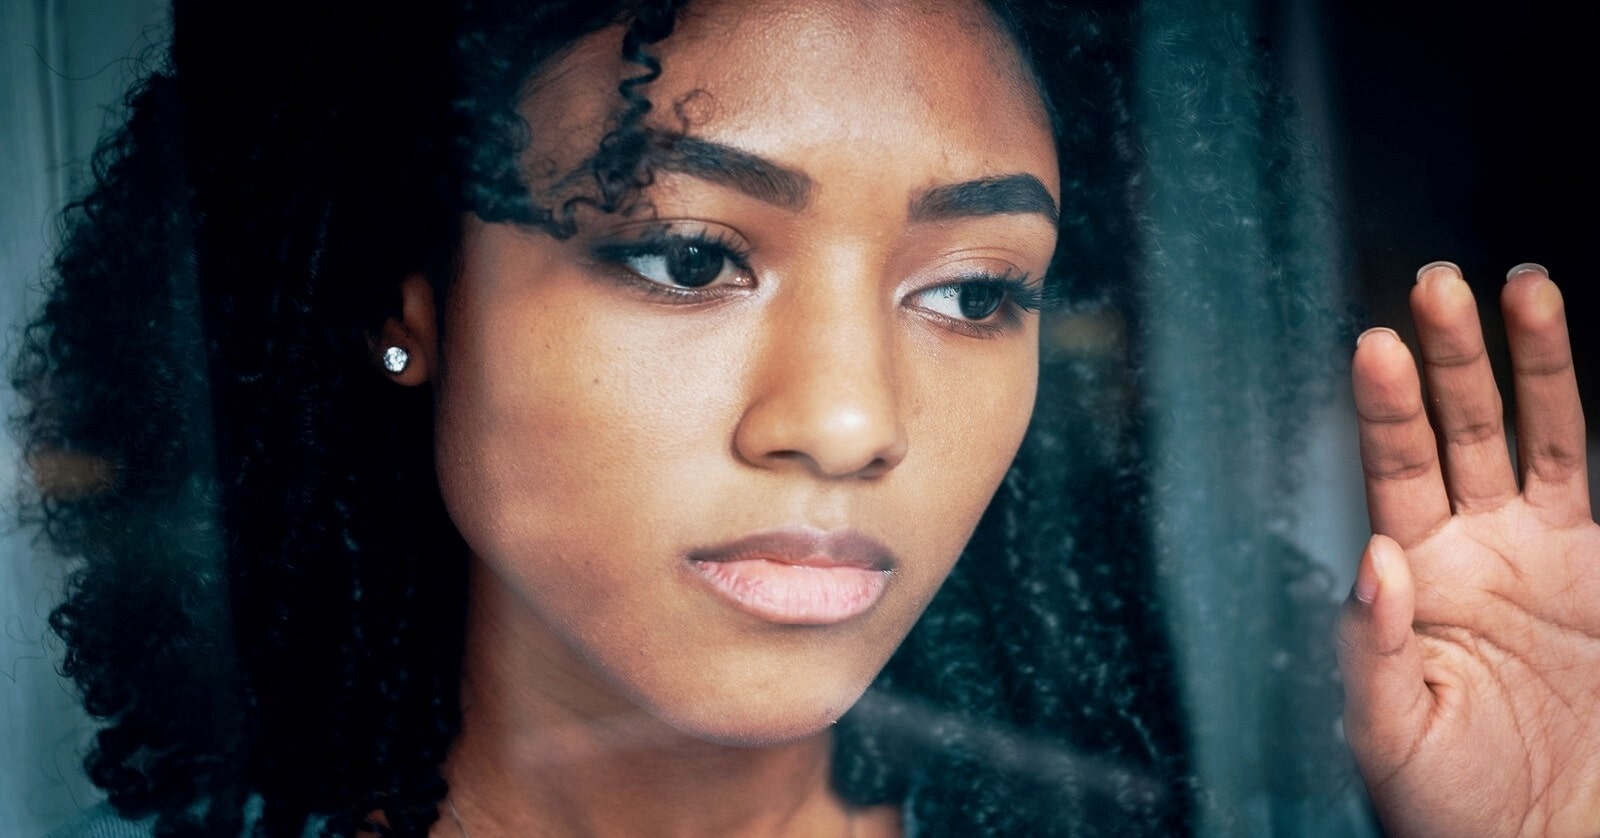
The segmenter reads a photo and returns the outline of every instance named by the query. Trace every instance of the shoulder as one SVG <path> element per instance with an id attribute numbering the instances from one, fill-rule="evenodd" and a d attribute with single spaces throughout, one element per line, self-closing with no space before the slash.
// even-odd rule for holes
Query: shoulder
<path id="1" fill-rule="evenodd" d="M 154 834 L 154 816 L 131 820 L 121 817 L 108 803 L 102 803 L 85 812 L 79 819 L 49 834 L 48 838 L 151 838 Z"/>

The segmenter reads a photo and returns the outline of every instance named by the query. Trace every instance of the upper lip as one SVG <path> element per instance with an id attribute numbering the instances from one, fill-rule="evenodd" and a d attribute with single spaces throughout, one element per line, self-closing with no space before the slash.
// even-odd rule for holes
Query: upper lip
<path id="1" fill-rule="evenodd" d="M 893 570 L 898 561 L 886 546 L 869 536 L 854 530 L 825 531 L 802 527 L 792 527 L 758 532 L 725 543 L 692 549 L 687 555 L 690 561 L 721 562 L 761 559 L 788 564 L 819 567 L 854 567 L 884 571 Z"/>

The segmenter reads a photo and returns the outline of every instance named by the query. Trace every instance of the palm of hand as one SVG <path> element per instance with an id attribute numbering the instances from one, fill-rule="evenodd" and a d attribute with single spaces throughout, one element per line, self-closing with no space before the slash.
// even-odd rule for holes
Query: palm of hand
<path id="1" fill-rule="evenodd" d="M 1341 625 L 1341 659 L 1347 682 L 1346 731 L 1385 825 L 1397 835 L 1593 834 L 1600 829 L 1600 605 L 1600 531 L 1589 511 L 1583 461 L 1583 432 L 1559 295 L 1542 273 L 1517 275 L 1507 287 L 1505 304 L 1516 372 L 1522 463 L 1520 488 L 1500 429 L 1500 400 L 1487 365 L 1470 292 L 1451 267 L 1427 269 L 1413 296 L 1434 415 L 1423 410 L 1416 370 L 1405 347 L 1388 335 L 1362 345 L 1356 357 L 1355 380 L 1374 537 Z"/>
<path id="2" fill-rule="evenodd" d="M 1395 770 L 1396 788 L 1387 790 L 1375 777 L 1375 796 L 1402 793 L 1396 802 L 1405 806 L 1432 797 L 1465 816 L 1465 822 L 1442 831 L 1457 835 L 1592 833 L 1600 824 L 1583 820 L 1597 809 L 1590 785 L 1600 769 L 1600 607 L 1600 528 L 1591 523 L 1578 530 L 1551 528 L 1518 500 L 1496 512 L 1460 518 L 1406 552 L 1416 584 L 1415 638 L 1431 703 L 1419 701 L 1421 723 L 1412 725 L 1417 737 Z M 1538 573 L 1520 572 L 1516 562 L 1531 553 L 1547 566 Z M 1434 832 L 1450 822 L 1434 816 L 1403 832 Z"/>

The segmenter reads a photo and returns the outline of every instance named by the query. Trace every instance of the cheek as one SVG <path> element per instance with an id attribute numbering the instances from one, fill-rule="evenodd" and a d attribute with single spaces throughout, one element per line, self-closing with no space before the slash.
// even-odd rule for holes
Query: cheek
<path id="1" fill-rule="evenodd" d="M 451 312 L 458 327 L 447 331 L 446 373 L 439 385 L 436 441 L 441 487 L 449 512 L 476 555 L 502 570 L 527 579 L 542 573 L 572 583 L 571 577 L 626 563 L 657 560 L 683 527 L 685 509 L 698 509 L 697 493 L 727 468 L 728 434 L 740 404 L 738 354 L 706 345 L 705 331 L 649 311 L 639 313 L 595 293 L 593 278 L 548 272 L 524 294 L 498 289 L 481 304 L 468 296 Z M 740 344 L 742 335 L 720 335 L 723 343 Z"/>
<path id="2" fill-rule="evenodd" d="M 892 477 L 900 482 L 901 507 L 908 520 L 919 522 L 901 532 L 934 570 L 919 585 L 930 599 L 966 544 L 1015 457 L 1031 420 L 1038 374 L 1037 344 L 1023 339 L 972 353 L 971 346 L 956 345 L 955 351 L 923 353 L 903 371 L 908 405 L 908 431 L 913 439 L 907 459 Z"/>
<path id="3" fill-rule="evenodd" d="M 1033 412 L 1038 373 L 1037 342 L 1032 337 L 971 351 L 971 347 L 956 347 L 954 351 L 931 353 L 913 366 L 906 379 L 916 405 L 912 456 L 926 457 L 927 487 L 942 487 L 952 503 L 980 515 L 1018 451 Z"/>
<path id="4" fill-rule="evenodd" d="M 1038 360 L 1034 344 L 1028 344 L 1008 356 L 1003 363 L 982 372 L 971 386 L 973 408 L 971 415 L 962 418 L 973 438 L 971 453 L 977 465 L 981 464 L 997 483 L 1015 457 L 1032 416 L 1037 388 Z"/>

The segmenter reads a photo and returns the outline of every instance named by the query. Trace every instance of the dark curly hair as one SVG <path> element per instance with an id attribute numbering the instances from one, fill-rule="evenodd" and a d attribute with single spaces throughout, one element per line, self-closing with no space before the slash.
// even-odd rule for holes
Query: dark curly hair
<path id="1" fill-rule="evenodd" d="M 85 764 L 119 813 L 158 816 L 158 834 L 237 834 L 258 799 L 257 835 L 297 835 L 317 816 L 325 834 L 425 835 L 447 790 L 439 769 L 460 726 L 458 695 L 466 601 L 465 547 L 443 509 L 433 468 L 429 395 L 389 384 L 371 370 L 369 336 L 399 308 L 398 279 L 419 273 L 447 292 L 464 212 L 570 236 L 578 207 L 623 210 L 646 183 L 648 85 L 661 73 L 650 47 L 670 35 L 682 2 L 482 0 L 415 4 L 374 18 L 338 2 L 307 4 L 295 14 L 178 0 L 169 59 L 127 97 L 127 121 L 96 153 L 93 191 L 69 208 L 48 305 L 30 326 L 11 375 L 27 406 L 16 422 L 43 490 L 33 507 L 54 549 L 81 562 L 52 620 L 89 713 L 105 721 Z M 953 575 L 865 698 L 837 728 L 835 787 L 852 804 L 895 802 L 919 834 L 1178 834 L 1188 831 L 1196 807 L 1175 673 L 1145 539 L 1139 421 L 1104 421 L 1130 397 L 1136 358 L 1047 351 L 1038 414 L 1022 451 Z M 1128 87 L 1135 8 L 1112 0 L 1059 3 L 990 0 L 989 7 L 1029 60 L 1054 121 L 1062 172 L 1061 242 L 1049 276 L 1063 298 L 1133 312 L 1140 162 Z M 640 71 L 620 86 L 609 131 L 586 163 L 582 195 L 540 207 L 525 184 L 521 151 L 540 130 L 516 111 L 531 75 L 579 37 L 617 23 L 626 26 L 623 53 Z"/>

